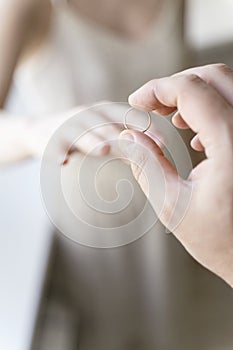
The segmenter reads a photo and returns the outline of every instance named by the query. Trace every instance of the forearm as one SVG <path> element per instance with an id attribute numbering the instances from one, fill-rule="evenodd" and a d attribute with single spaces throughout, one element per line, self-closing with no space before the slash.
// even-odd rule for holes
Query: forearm
<path id="1" fill-rule="evenodd" d="M 48 142 L 56 130 L 68 119 L 80 111 L 83 107 L 79 107 L 72 109 L 65 112 L 40 116 L 28 116 L 12 115 L 3 110 L 0 110 L 0 165 L 13 163 L 30 157 L 37 158 L 42 156 Z M 65 148 L 62 143 L 66 143 L 61 140 L 61 149 Z"/>
<path id="2" fill-rule="evenodd" d="M 3 108 L 11 83 L 15 68 L 21 58 L 31 52 L 34 48 L 39 46 L 41 41 L 44 41 L 46 35 L 48 34 L 50 21 L 51 8 L 49 0 L 12 0 L 10 1 L 0 2 L 0 21 L 1 25 L 0 38 L 0 108 Z"/>
<path id="3" fill-rule="evenodd" d="M 29 133 L 28 119 L 23 117 L 15 117 L 11 116 L 9 117 L 5 117 L 6 112 L 0 112 L 0 165 L 8 164 L 16 162 L 27 158 L 32 156 L 28 145 L 27 144 L 28 133 Z"/>

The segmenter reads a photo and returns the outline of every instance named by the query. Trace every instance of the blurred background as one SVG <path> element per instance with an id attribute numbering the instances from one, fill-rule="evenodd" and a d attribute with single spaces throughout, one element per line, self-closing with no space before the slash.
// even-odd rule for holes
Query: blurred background
<path id="1" fill-rule="evenodd" d="M 40 189 L 40 161 L 31 159 L 0 167 L 0 236 L 0 348 L 6 350 L 69 350 L 168 349 L 181 350 L 194 349 L 229 350 L 233 348 L 232 326 L 233 322 L 233 294 L 229 287 L 190 258 L 172 235 L 164 235 L 164 228 L 159 223 L 140 239 L 126 246 L 112 249 L 91 248 L 79 245 L 58 233 L 50 222 L 42 203 Z M 148 80 L 192 66 L 210 63 L 221 62 L 233 67 L 233 22 L 231 16 L 233 9 L 233 1 L 169 0 L 124 1 L 116 0 L 73 0 L 67 1 L 29 0 L 15 1 L 0 0 L 0 21 L 3 30 L 0 36 L 0 86 L 1 118 L 26 116 L 33 119 L 66 111 L 80 105 L 88 105 L 102 100 L 125 101 L 130 93 Z M 67 180 L 81 162 L 77 154 L 67 169 Z M 111 169 L 104 187 L 107 192 L 112 186 Z M 133 181 L 126 165 L 119 165 L 119 169 Z M 198 156 L 192 151 L 193 164 L 199 161 Z M 183 133 L 184 140 L 188 143 L 190 135 Z"/>

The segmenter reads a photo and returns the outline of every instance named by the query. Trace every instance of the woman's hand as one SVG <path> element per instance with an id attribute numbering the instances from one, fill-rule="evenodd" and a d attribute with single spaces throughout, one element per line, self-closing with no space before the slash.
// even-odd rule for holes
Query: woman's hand
<path id="1" fill-rule="evenodd" d="M 80 152 L 87 155 L 96 156 L 104 156 L 110 152 L 115 155 L 119 156 L 118 139 L 120 133 L 124 128 L 123 124 L 125 112 L 130 108 L 126 104 L 109 102 L 103 101 L 91 107 L 79 107 L 64 114 L 59 116 L 54 116 L 41 119 L 32 125 L 28 130 L 28 136 L 30 152 L 35 156 L 42 156 L 48 142 L 55 138 L 59 144 L 59 157 L 56 159 L 62 159 L 62 163 L 67 163 L 70 156 L 73 152 Z M 134 119 L 134 125 L 143 129 L 142 122 L 145 123 L 145 118 L 144 113 L 140 115 L 137 111 L 133 113 Z M 159 133 L 153 121 L 148 134 L 161 146 L 159 138 Z M 59 129 L 58 133 L 54 132 Z"/>
<path id="2" fill-rule="evenodd" d="M 0 119 L 0 147 L 1 151 L 0 158 L 0 163 L 8 163 L 30 157 L 42 157 L 46 149 L 48 143 L 56 142 L 56 150 L 51 160 L 61 164 L 66 164 L 69 158 L 73 152 L 80 152 L 87 155 L 96 156 L 103 156 L 110 152 L 119 157 L 118 140 L 119 134 L 124 128 L 123 124 L 125 112 L 129 109 L 128 104 L 107 102 L 100 102 L 92 107 L 87 107 L 81 106 L 61 114 L 52 115 L 35 118 L 15 117 L 9 116 L 2 111 Z M 144 114 L 139 114 L 135 110 L 131 117 L 129 114 L 129 122 L 133 121 L 134 125 L 143 128 L 143 123 L 147 123 Z M 148 135 L 152 138 L 161 146 L 159 139 L 159 133 L 153 121 Z"/>
<path id="3" fill-rule="evenodd" d="M 169 228 L 192 256 L 204 266 L 220 276 L 233 287 L 233 92 L 233 71 L 224 65 L 218 64 L 188 70 L 170 77 L 151 81 L 132 94 L 129 99 L 129 103 L 136 108 L 148 111 L 154 110 L 158 114 L 165 115 L 169 114 L 177 109 L 178 111 L 173 118 L 174 125 L 179 128 L 191 128 L 196 134 L 191 143 L 192 147 L 197 150 L 204 150 L 207 158 L 192 170 L 187 180 L 181 179 L 174 168 L 164 156 L 159 147 L 148 137 L 139 132 L 125 131 L 121 134 L 121 147 L 124 153 L 131 162 L 132 171 L 154 208 L 163 224 Z"/>

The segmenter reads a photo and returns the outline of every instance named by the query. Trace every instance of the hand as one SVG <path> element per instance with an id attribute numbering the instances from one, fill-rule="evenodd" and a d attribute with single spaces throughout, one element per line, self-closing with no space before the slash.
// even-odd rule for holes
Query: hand
<path id="1" fill-rule="evenodd" d="M 178 111 L 173 118 L 173 124 L 179 128 L 191 128 L 196 134 L 190 145 L 195 149 L 205 151 L 206 159 L 193 169 L 186 180 L 180 178 L 175 169 L 165 157 L 159 147 L 147 136 L 135 131 L 124 131 L 121 135 L 120 140 L 121 147 L 124 153 L 131 162 L 132 171 L 154 208 L 163 224 L 169 228 L 192 256 L 204 266 L 221 277 L 233 287 L 233 93 L 233 71 L 221 64 L 190 69 L 170 77 L 150 81 L 129 97 L 129 103 L 136 108 L 148 111 L 152 110 L 161 115 L 169 114 L 177 109 Z"/>
<path id="2" fill-rule="evenodd" d="M 54 138 L 58 144 L 57 154 L 56 157 L 60 163 L 66 164 L 69 158 L 73 152 L 80 152 L 84 154 L 88 154 L 94 156 L 104 156 L 110 152 L 119 156 L 118 142 L 117 141 L 120 133 L 124 128 L 123 124 L 125 112 L 130 108 L 127 104 L 107 102 L 99 102 L 99 103 L 92 107 L 80 107 L 61 115 L 43 117 L 34 122 L 28 123 L 26 142 L 31 155 L 41 157 L 49 141 Z M 159 131 L 153 121 L 150 129 L 147 133 L 152 138 L 161 146 L 161 141 L 159 139 Z M 133 115 L 135 117 L 134 124 L 140 128 L 141 119 L 139 114 L 136 110 Z"/>

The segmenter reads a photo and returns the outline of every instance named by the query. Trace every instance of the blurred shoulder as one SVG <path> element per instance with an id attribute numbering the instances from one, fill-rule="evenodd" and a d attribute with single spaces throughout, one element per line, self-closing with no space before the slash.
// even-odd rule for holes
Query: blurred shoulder
<path id="1" fill-rule="evenodd" d="M 2 29 L 12 42 L 12 45 L 18 45 L 17 40 L 21 42 L 20 47 L 22 53 L 25 53 L 26 56 L 40 47 L 45 41 L 47 39 L 50 28 L 52 6 L 50 0 L 0 0 L 0 22 L 2 25 Z"/>
<path id="2" fill-rule="evenodd" d="M 41 10 L 47 8 L 51 6 L 50 0 L 0 0 L 0 12 L 3 13 L 6 11 L 9 13 L 14 11 L 16 15 L 17 14 L 29 13 L 34 12 L 41 9 Z"/>
<path id="3" fill-rule="evenodd" d="M 21 27 L 24 31 L 29 25 L 33 32 L 36 28 L 36 32 L 40 26 L 46 25 L 50 19 L 51 11 L 52 6 L 50 0 L 0 0 L 0 20 L 3 24 L 10 25 L 14 27 Z"/>

